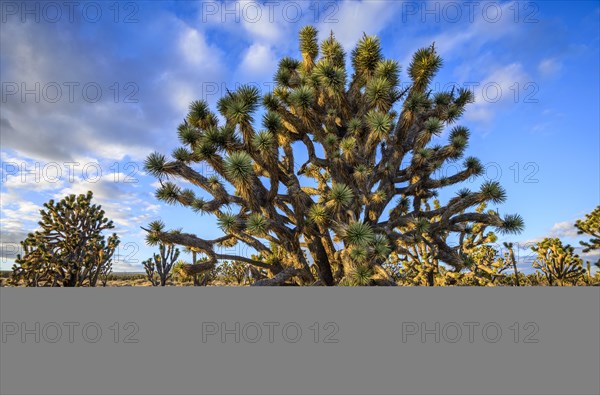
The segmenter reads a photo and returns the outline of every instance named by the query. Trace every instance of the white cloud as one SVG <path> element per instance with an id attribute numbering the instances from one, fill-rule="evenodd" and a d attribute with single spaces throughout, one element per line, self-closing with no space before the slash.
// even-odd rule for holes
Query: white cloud
<path id="1" fill-rule="evenodd" d="M 556 223 L 545 233 L 545 235 L 530 239 L 519 243 L 520 248 L 527 250 L 535 244 L 540 242 L 546 238 L 559 238 L 565 244 L 569 244 L 574 247 L 577 254 L 581 257 L 589 260 L 598 256 L 598 251 L 593 251 L 586 253 L 582 252 L 583 247 L 579 244 L 579 240 L 585 240 L 585 235 L 577 235 L 577 229 L 574 225 L 576 220 L 569 220 Z"/>
<path id="2" fill-rule="evenodd" d="M 107 218 L 113 220 L 122 230 L 126 230 L 130 227 L 143 223 L 151 217 L 158 211 L 160 206 L 149 202 L 144 193 L 138 193 L 126 187 L 127 184 L 122 182 L 127 174 L 112 173 L 104 174 L 97 182 L 88 182 L 78 177 L 69 186 L 58 191 L 54 195 L 54 199 L 60 199 L 66 195 L 75 194 L 85 194 L 90 189 L 94 194 L 94 200 L 97 204 L 101 204 L 106 213 Z"/>
<path id="3" fill-rule="evenodd" d="M 240 13 L 240 19 L 243 29 L 255 40 L 270 43 L 280 42 L 285 36 L 285 27 L 281 18 L 274 18 L 279 13 L 275 13 L 275 7 L 270 8 L 255 1 L 249 1 L 243 0 L 238 2 Z M 280 7 L 276 10 L 279 11 Z"/>
<path id="4" fill-rule="evenodd" d="M 543 77 L 550 77 L 554 76 L 560 72 L 562 68 L 562 63 L 554 58 L 546 58 L 540 62 L 538 66 L 538 70 Z"/>
<path id="5" fill-rule="evenodd" d="M 249 82 L 259 82 L 271 78 L 276 69 L 277 63 L 277 58 L 272 48 L 267 45 L 256 43 L 248 48 L 244 55 L 238 70 L 238 73 L 246 78 L 250 78 Z"/>
<path id="6" fill-rule="evenodd" d="M 39 219 L 39 211 L 42 207 L 41 206 L 23 198 L 17 194 L 10 192 L 2 192 L 0 195 L 0 199 L 2 202 L 1 216 L 0 220 L 2 224 L 3 231 L 23 231 L 24 223 L 29 222 L 36 223 Z"/>
<path id="7" fill-rule="evenodd" d="M 587 252 L 580 251 L 579 253 L 580 257 L 590 260 L 589 259 L 596 261 L 600 258 L 600 253 L 597 251 L 591 250 Z M 582 246 L 580 249 L 583 250 Z"/>
<path id="8" fill-rule="evenodd" d="M 157 204 L 148 204 L 143 210 L 143 211 L 148 212 L 150 212 L 154 214 L 161 210 L 161 206 Z"/>
<path id="9" fill-rule="evenodd" d="M 119 161 L 129 157 L 134 160 L 140 161 L 146 158 L 147 155 L 153 150 L 151 146 L 134 146 L 117 142 L 113 143 L 102 141 L 96 137 L 91 137 L 90 142 L 97 141 L 97 150 L 94 152 L 101 158 L 111 159 Z"/>
<path id="10" fill-rule="evenodd" d="M 36 164 L 25 162 L 4 162 L 2 167 L 10 170 L 7 174 L 3 174 L 2 179 L 4 188 L 26 190 L 38 192 L 53 190 L 64 186 L 64 180 L 62 177 L 63 169 L 57 166 L 49 165 L 42 166 L 39 162 Z M 13 172 L 16 167 L 17 170 Z"/>
<path id="11" fill-rule="evenodd" d="M 196 29 L 188 27 L 184 27 L 180 33 L 178 42 L 179 50 L 184 59 L 192 65 L 201 67 L 201 70 L 206 71 L 215 71 L 222 67 L 220 54 L 216 48 L 209 46 L 203 33 Z"/>
<path id="12" fill-rule="evenodd" d="M 559 223 L 554 224 L 550 230 L 550 236 L 553 237 L 563 238 L 564 237 L 577 237 L 577 230 L 574 225 L 575 221 L 564 221 Z"/>
<path id="13" fill-rule="evenodd" d="M 467 119 L 487 122 L 493 118 L 494 112 L 500 109 L 499 103 L 515 103 L 515 100 L 520 100 L 520 96 L 515 96 L 515 92 L 521 92 L 530 79 L 520 63 L 512 63 L 507 65 L 494 68 L 477 86 L 473 88 L 475 95 L 475 103 L 471 105 L 465 115 Z"/>
<path id="14" fill-rule="evenodd" d="M 336 38 L 347 51 L 351 50 L 364 33 L 368 35 L 376 35 L 388 25 L 392 20 L 401 7 L 402 1 L 385 1 L 371 0 L 353 1 L 347 0 L 337 4 L 340 9 L 330 10 L 332 14 L 320 16 L 322 20 L 318 25 L 320 39 L 326 39 L 333 29 Z M 332 23 L 332 20 L 337 20 L 337 23 Z"/>
<path id="15" fill-rule="evenodd" d="M 511 36 L 518 37 L 525 24 L 514 23 L 513 13 L 512 9 L 519 6 L 514 1 L 505 3 L 493 2 L 486 2 L 476 3 L 474 11 L 469 11 L 470 7 L 464 5 L 461 9 L 461 21 L 466 23 L 445 24 L 441 32 L 433 35 L 411 38 L 412 47 L 407 48 L 409 54 L 401 63 L 407 65 L 416 49 L 431 45 L 435 41 L 437 52 L 446 60 L 465 57 L 472 59 L 477 55 L 481 56 L 481 49 L 492 42 L 501 40 Z M 427 8 L 434 9 L 436 1 L 431 7 L 424 3 L 417 3 L 421 12 L 409 17 L 414 18 L 424 18 L 428 20 L 425 12 Z M 497 21 L 490 10 L 489 17 L 483 10 L 487 4 L 493 5 L 492 9 L 499 9 L 498 14 L 502 16 Z M 465 62 L 459 68 L 463 73 L 471 71 L 473 65 Z"/>
<path id="16" fill-rule="evenodd" d="M 174 110 L 183 116 L 187 113 L 191 101 L 198 99 L 203 98 L 202 91 L 196 92 L 191 85 L 184 80 L 174 76 L 166 77 L 166 81 L 171 88 L 171 91 L 168 95 L 168 99 L 169 103 Z"/>
<path id="17" fill-rule="evenodd" d="M 22 240 L 27 233 L 37 229 L 37 222 L 40 218 L 39 211 L 42 207 L 41 203 L 52 198 L 57 201 L 70 194 L 85 194 L 89 190 L 94 191 L 94 203 L 101 205 L 109 219 L 113 220 L 116 226 L 115 231 L 127 240 L 138 239 L 138 234 L 131 236 L 131 231 L 137 232 L 138 226 L 155 218 L 161 208 L 152 197 L 147 197 L 147 185 L 140 189 L 140 184 L 144 179 L 135 172 L 135 166 L 126 167 L 131 163 L 119 163 L 117 167 L 111 162 L 102 165 L 92 158 L 80 157 L 69 171 L 62 163 L 54 163 L 52 169 L 59 169 L 57 174 L 45 172 L 48 163 L 40 162 L 37 170 L 31 158 L 16 157 L 3 152 L 4 170 L 8 161 L 19 164 L 18 169 L 36 170 L 36 173 L 27 173 L 25 179 L 20 178 L 22 173 L 10 171 L 10 175 L 2 174 L 7 180 L 2 184 L 3 190 L 0 194 L 1 207 L 0 214 L 0 223 L 2 227 L 2 242 L 9 240 Z M 86 164 L 90 164 L 87 172 L 83 170 Z M 58 173 L 57 182 L 52 182 Z M 139 183 L 130 183 L 137 179 Z"/>
<path id="18" fill-rule="evenodd" d="M 544 237 L 535 237 L 537 238 L 528 239 L 524 241 L 518 243 L 518 245 L 519 249 L 525 250 L 529 250 L 533 245 L 543 241 Z"/>
<path id="19" fill-rule="evenodd" d="M 534 125 L 531 129 L 532 132 L 535 133 L 542 133 L 546 131 L 552 126 L 555 125 L 551 122 L 542 122 Z"/>
<path id="20" fill-rule="evenodd" d="M 118 259 L 119 260 L 115 259 L 113 261 L 113 272 L 117 273 L 122 272 L 143 272 L 144 270 L 142 265 L 141 262 L 135 263 L 131 263 L 124 260 Z"/>
<path id="21" fill-rule="evenodd" d="M 48 24 L 7 23 L 2 25 L 3 33 L 0 37 L 3 55 L 2 70 L 3 81 L 12 82 L 19 88 L 37 89 L 37 99 L 31 94 L 23 101 L 19 92 L 6 98 L 0 119 L 3 147 L 37 160 L 55 160 L 66 161 L 78 156 L 93 154 L 105 159 L 121 160 L 127 156 L 140 161 L 157 145 L 174 144 L 173 139 L 167 139 L 163 131 L 170 126 L 174 130 L 191 100 L 201 98 L 203 82 L 219 80 L 226 73 L 221 50 L 210 44 L 203 31 L 192 28 L 176 17 L 164 12 L 147 24 L 127 26 L 130 30 L 108 28 L 102 38 L 94 41 L 90 51 L 90 37 L 82 35 L 77 24 L 61 25 L 60 35 Z M 62 94 L 57 102 L 46 100 L 45 87 L 50 83 L 59 84 Z M 98 102 L 91 101 L 82 88 L 89 83 L 97 84 L 102 92 Z M 137 42 L 141 44 L 130 54 L 121 54 Z M 65 83 L 70 81 L 76 84 L 72 93 Z M 127 44 L 121 39 L 125 33 L 128 37 Z"/>
<path id="22" fill-rule="evenodd" d="M 240 0 L 235 2 L 219 3 L 215 2 L 203 4 L 202 10 L 198 14 L 197 26 L 209 27 L 238 36 L 240 40 L 246 42 L 259 43 L 271 45 L 286 45 L 290 43 L 289 37 L 299 24 L 312 23 L 306 19 L 314 14 L 309 8 L 312 3 L 304 2 L 294 2 L 290 5 L 283 2 L 271 2 L 267 4 L 255 1 Z M 295 12 L 301 12 L 297 19 Z"/>

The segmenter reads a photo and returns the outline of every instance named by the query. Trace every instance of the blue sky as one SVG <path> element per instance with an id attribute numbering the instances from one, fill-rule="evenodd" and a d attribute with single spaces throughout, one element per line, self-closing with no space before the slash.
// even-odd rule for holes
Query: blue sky
<path id="1" fill-rule="evenodd" d="M 452 84 L 471 87 L 477 97 L 460 122 L 473 132 L 467 154 L 476 156 L 488 167 L 485 176 L 470 183 L 474 189 L 486 179 L 499 180 L 507 190 L 509 200 L 498 207 L 501 213 L 521 213 L 527 225 L 522 235 L 503 238 L 526 245 L 547 236 L 559 237 L 573 245 L 578 242 L 572 223 L 600 204 L 599 35 L 600 2 L 596 1 L 481 2 L 415 1 L 361 1 L 226 2 L 155 1 L 141 2 L 83 2 L 69 10 L 61 1 L 50 7 L 45 2 L 2 2 L 0 30 L 2 96 L 0 106 L 2 177 L 1 196 L 2 255 L 0 269 L 10 269 L 19 240 L 36 227 L 40 205 L 49 199 L 91 190 L 113 220 L 122 241 L 115 270 L 136 271 L 153 250 L 145 245 L 141 226 L 160 218 L 169 226 L 210 238 L 220 234 L 212 217 L 197 215 L 183 208 L 164 205 L 154 198 L 155 180 L 143 172 L 142 162 L 146 155 L 155 150 L 168 154 L 177 146 L 176 127 L 184 117 L 190 100 L 205 99 L 213 106 L 226 89 L 232 90 L 241 83 L 255 83 L 264 93 L 270 89 L 278 58 L 286 55 L 298 57 L 297 31 L 306 24 L 315 25 L 323 38 L 333 31 L 348 53 L 363 34 L 380 35 L 385 56 L 399 60 L 404 71 L 414 50 L 434 42 L 445 62 L 433 85 L 436 91 Z M 531 254 L 524 248 L 520 256 Z"/>

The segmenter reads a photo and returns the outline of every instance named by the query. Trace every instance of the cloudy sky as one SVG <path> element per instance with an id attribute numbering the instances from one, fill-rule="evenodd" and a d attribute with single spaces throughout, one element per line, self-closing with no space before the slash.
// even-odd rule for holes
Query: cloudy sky
<path id="1" fill-rule="evenodd" d="M 508 201 L 499 207 L 501 213 L 521 213 L 527 224 L 523 234 L 505 239 L 526 244 L 551 234 L 575 245 L 578 240 L 572 224 L 600 203 L 599 80 L 599 7 L 597 1 L 478 2 L 424 1 L 415 2 L 383 1 L 198 2 L 157 0 L 141 2 L 2 2 L 0 76 L 2 87 L 0 114 L 2 176 L 0 217 L 2 238 L 1 270 L 10 269 L 20 239 L 35 228 L 42 202 L 92 190 L 96 199 L 106 210 L 122 240 L 115 271 L 138 271 L 153 251 L 145 245 L 141 226 L 160 218 L 169 226 L 208 237 L 220 234 L 212 218 L 194 214 L 180 207 L 165 206 L 154 198 L 155 180 L 143 172 L 143 159 L 155 149 L 168 155 L 177 145 L 176 126 L 183 120 L 190 100 L 205 99 L 213 106 L 223 93 L 243 83 L 253 83 L 264 92 L 269 90 L 278 59 L 285 55 L 298 57 L 297 31 L 306 24 L 316 25 L 322 38 L 332 31 L 348 52 L 364 33 L 381 36 L 384 54 L 399 61 L 405 71 L 413 51 L 434 42 L 445 61 L 433 87 L 436 91 L 455 85 L 473 88 L 477 99 L 461 121 L 473 131 L 468 154 L 478 156 L 486 166 L 485 177 L 472 182 L 474 188 L 485 179 L 499 180 L 507 189 Z"/>

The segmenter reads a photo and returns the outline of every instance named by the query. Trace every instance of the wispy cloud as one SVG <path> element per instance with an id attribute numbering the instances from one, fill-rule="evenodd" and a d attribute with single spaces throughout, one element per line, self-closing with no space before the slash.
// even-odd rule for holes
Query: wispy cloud
<path id="1" fill-rule="evenodd" d="M 561 71 L 562 67 L 562 63 L 555 58 L 546 58 L 541 61 L 538 65 L 538 70 L 542 77 L 548 78 L 557 75 Z"/>
<path id="2" fill-rule="evenodd" d="M 550 237 L 556 237 L 560 238 L 565 237 L 577 237 L 577 230 L 574 225 L 576 221 L 565 221 L 558 223 L 554 224 L 550 230 Z"/>
<path id="3" fill-rule="evenodd" d="M 475 103 L 469 107 L 469 111 L 465 114 L 465 119 L 488 122 L 492 120 L 496 112 L 506 108 L 507 105 L 513 104 L 518 100 L 518 96 L 515 96 L 515 92 L 519 92 L 531 79 L 525 71 L 522 64 L 518 63 L 512 63 L 507 65 L 496 67 L 480 82 L 474 87 L 475 97 Z"/>
<path id="4" fill-rule="evenodd" d="M 359 39 L 365 34 L 372 35 L 377 35 L 386 27 L 390 24 L 402 9 L 403 1 L 366 0 L 357 1 L 347 0 L 340 2 L 334 13 L 332 8 L 330 18 L 325 18 L 317 25 L 321 39 L 328 38 L 330 31 L 334 31 L 336 38 L 342 45 L 346 51 L 351 50 Z"/>
<path id="5" fill-rule="evenodd" d="M 276 70 L 277 62 L 277 58 L 273 49 L 269 46 L 265 44 L 255 43 L 248 48 L 245 52 L 237 72 L 241 79 L 247 80 L 249 82 L 259 83 L 262 81 L 267 81 L 271 79 Z"/>

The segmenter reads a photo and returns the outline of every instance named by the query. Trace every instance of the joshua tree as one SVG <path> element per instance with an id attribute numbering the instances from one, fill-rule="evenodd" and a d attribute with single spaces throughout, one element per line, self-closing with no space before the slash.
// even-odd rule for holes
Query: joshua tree
<path id="1" fill-rule="evenodd" d="M 102 267 L 100 271 L 99 278 L 103 287 L 106 287 L 110 275 L 113 271 L 112 265 L 112 261 L 110 261 Z"/>
<path id="2" fill-rule="evenodd" d="M 230 283 L 234 282 L 238 285 L 244 283 L 247 278 L 248 274 L 247 264 L 240 262 L 235 261 L 233 262 L 225 262 L 221 265 L 221 269 L 220 273 L 225 283 Z"/>
<path id="3" fill-rule="evenodd" d="M 146 277 L 150 283 L 154 286 L 158 286 L 159 284 L 159 278 L 156 271 L 156 266 L 153 260 L 153 258 L 151 258 L 147 260 L 142 262 L 142 264 L 144 268 L 146 273 Z"/>
<path id="4" fill-rule="evenodd" d="M 69 195 L 57 203 L 52 200 L 44 204 L 45 210 L 40 210 L 42 218 L 39 224 L 41 230 L 29 234 L 27 238 L 21 242 L 25 255 L 18 255 L 12 272 L 11 283 L 17 285 L 22 282 L 27 286 L 62 286 L 66 287 L 95 286 L 99 276 L 110 270 L 112 257 L 119 242 L 117 235 L 113 234 L 106 240 L 102 231 L 114 228 L 113 222 L 104 217 L 105 213 L 100 206 L 91 203 L 93 195 L 90 190 L 86 195 Z"/>
<path id="5" fill-rule="evenodd" d="M 162 223 L 156 223 L 148 231 L 149 238 L 192 248 L 206 255 L 210 264 L 223 260 L 239 261 L 267 271 L 270 278 L 258 281 L 256 285 L 281 285 L 285 283 L 330 285 L 355 282 L 382 285 L 396 285 L 389 272 L 382 266 L 392 250 L 404 256 L 415 243 L 423 243 L 431 252 L 433 258 L 459 269 L 464 266 L 465 258 L 460 246 L 451 246 L 452 235 L 459 235 L 476 225 L 494 227 L 502 232 L 519 232 L 524 226 L 519 215 L 500 216 L 495 212 L 468 212 L 485 202 L 501 203 L 507 195 L 497 182 L 484 182 L 478 191 L 464 190 L 437 208 L 428 208 L 425 203 L 443 188 L 482 174 L 483 166 L 474 156 L 464 159 L 462 169 L 452 175 L 438 176 L 437 171 L 446 163 L 458 160 L 464 156 L 469 137 L 469 129 L 455 124 L 474 97 L 468 89 L 434 92 L 428 87 L 442 63 L 433 45 L 416 51 L 408 68 L 409 82 L 401 91 L 398 62 L 383 57 L 379 38 L 364 35 L 351 54 L 353 73 L 348 79 L 343 48 L 332 34 L 319 44 L 316 30 L 308 25 L 300 31 L 301 60 L 284 57 L 279 63 L 274 91 L 263 95 L 262 129 L 255 122 L 254 115 L 262 102 L 257 88 L 245 85 L 218 100 L 217 109 L 226 121 L 222 124 L 204 101 L 192 101 L 186 119 L 177 127 L 181 146 L 173 151 L 173 160 L 155 151 L 146 158 L 145 168 L 161 182 L 156 198 L 172 204 L 180 204 L 198 213 L 215 214 L 224 236 L 210 240 L 188 233 L 173 234 L 162 230 Z M 265 261 L 222 253 L 218 246 L 244 243 L 264 257 Z M 219 176 L 206 177 L 194 167 L 201 162 L 210 165 Z M 205 191 L 201 194 L 177 185 L 176 180 L 184 180 Z M 310 261 L 317 265 L 317 278 L 310 271 Z M 448 138 L 445 144 L 439 137 L 447 129 Z"/>
<path id="6" fill-rule="evenodd" d="M 171 244 L 159 243 L 159 254 L 154 254 L 152 258 L 142 262 L 145 269 L 148 280 L 152 283 L 153 286 L 165 286 L 167 281 L 171 276 L 171 270 L 174 264 L 178 259 L 180 252 L 178 248 Z"/>
<path id="7" fill-rule="evenodd" d="M 533 263 L 533 267 L 541 270 L 546 277 L 550 285 L 563 285 L 569 282 L 575 282 L 584 274 L 583 261 L 574 252 L 574 248 L 569 245 L 563 246 L 562 242 L 557 238 L 546 238 L 531 248 L 538 254 L 536 259 Z"/>
<path id="8" fill-rule="evenodd" d="M 585 219 L 579 220 L 576 221 L 575 226 L 578 230 L 578 234 L 586 234 L 592 237 L 589 241 L 580 241 L 580 245 L 584 246 L 583 252 L 589 252 L 593 250 L 600 250 L 600 204 L 590 213 L 585 215 Z M 596 264 L 596 265 L 600 267 L 600 258 Z"/>
<path id="9" fill-rule="evenodd" d="M 470 255 L 471 260 L 469 267 L 473 275 L 472 278 L 476 285 L 494 285 L 498 279 L 505 277 L 504 271 L 508 269 L 510 264 L 505 259 L 498 256 L 498 251 L 489 245 L 481 245 L 475 249 Z"/>

